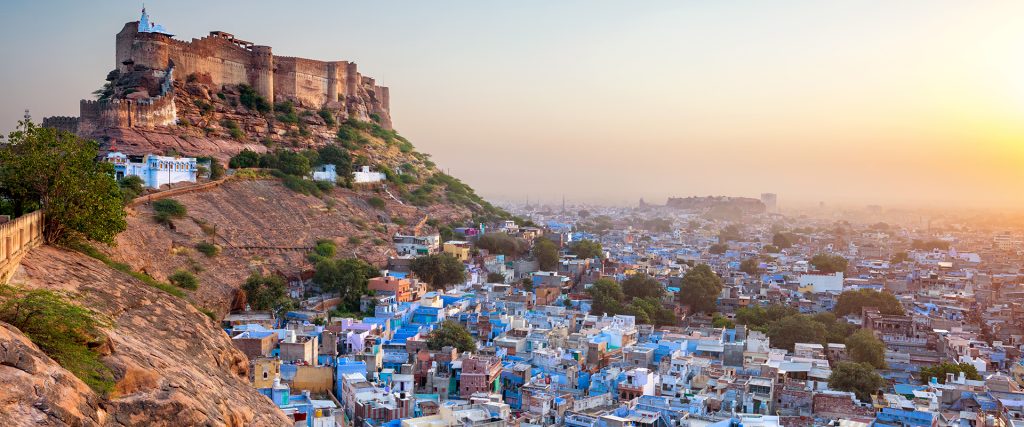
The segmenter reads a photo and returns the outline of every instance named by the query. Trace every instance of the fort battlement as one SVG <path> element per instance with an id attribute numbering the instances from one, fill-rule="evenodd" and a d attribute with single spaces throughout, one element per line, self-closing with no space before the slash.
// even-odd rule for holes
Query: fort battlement
<path id="1" fill-rule="evenodd" d="M 136 65 L 155 69 L 166 69 L 173 64 L 179 76 L 193 75 L 207 77 L 215 86 L 249 84 L 262 96 L 271 102 L 289 100 L 308 108 L 333 107 L 340 108 L 350 104 L 361 104 L 356 110 L 363 115 L 375 114 L 381 118 L 384 126 L 391 127 L 388 89 L 377 85 L 374 79 L 360 74 L 356 64 L 348 61 L 324 61 L 305 58 L 273 55 L 272 48 L 239 39 L 229 33 L 214 30 L 207 36 L 186 41 L 178 40 L 164 34 L 138 32 L 138 22 L 128 22 L 116 36 L 116 51 L 115 66 L 123 72 Z"/>
<path id="2" fill-rule="evenodd" d="M 107 128 L 137 128 L 150 129 L 175 125 L 178 121 L 174 90 L 174 79 L 188 80 L 192 76 L 217 88 L 227 85 L 249 85 L 270 103 L 289 100 L 302 107 L 313 109 L 325 107 L 343 111 L 345 116 L 363 120 L 378 119 L 383 127 L 391 129 L 389 88 L 377 85 L 374 79 L 360 74 L 355 63 L 347 61 L 324 61 L 295 57 L 273 55 L 272 48 L 245 41 L 223 31 L 213 31 L 207 36 L 186 41 L 178 40 L 163 32 L 140 32 L 137 21 L 126 23 L 115 38 L 115 75 L 136 75 L 147 72 L 146 78 L 161 82 L 159 93 L 154 95 L 141 92 L 107 100 L 82 100 L 80 104 L 80 118 L 56 117 L 44 119 L 44 125 L 74 132 L 84 136 L 92 136 Z"/>

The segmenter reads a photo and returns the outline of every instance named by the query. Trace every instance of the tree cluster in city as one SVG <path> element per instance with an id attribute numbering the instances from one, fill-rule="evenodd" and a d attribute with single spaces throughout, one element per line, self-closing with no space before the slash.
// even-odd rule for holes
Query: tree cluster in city
<path id="1" fill-rule="evenodd" d="M 623 314 L 635 316 L 638 323 L 661 325 L 676 325 L 679 320 L 672 310 L 665 307 L 661 300 L 666 291 L 663 285 L 655 279 L 646 275 L 635 275 L 627 278 L 621 284 L 609 278 L 601 278 L 595 281 L 587 291 L 592 300 L 591 313 L 613 315 Z"/>
<path id="2" fill-rule="evenodd" d="M 413 273 L 419 278 L 427 283 L 434 289 L 441 290 L 453 285 L 463 282 L 465 279 L 465 265 L 459 260 L 450 254 L 444 253 L 422 256 L 418 257 L 412 261 L 410 268 Z"/>

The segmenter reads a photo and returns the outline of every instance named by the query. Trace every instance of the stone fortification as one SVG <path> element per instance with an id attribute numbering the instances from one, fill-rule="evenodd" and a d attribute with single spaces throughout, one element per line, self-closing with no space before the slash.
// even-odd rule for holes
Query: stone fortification
<path id="1" fill-rule="evenodd" d="M 181 105 L 176 105 L 175 87 L 186 81 L 203 83 L 216 92 L 228 86 L 249 85 L 269 103 L 290 101 L 296 106 L 311 109 L 328 109 L 341 119 L 350 118 L 378 123 L 386 129 L 392 129 L 388 88 L 378 85 L 374 79 L 360 74 L 356 64 L 348 61 L 325 61 L 273 55 L 271 47 L 256 45 L 220 31 L 213 31 L 208 36 L 188 41 L 177 40 L 165 33 L 139 32 L 139 22 L 128 22 L 116 36 L 115 69 L 108 74 L 109 84 L 100 92 L 107 91 L 99 100 L 81 100 L 79 117 L 48 117 L 42 125 L 74 132 L 85 137 L 100 137 L 116 127 L 148 130 L 172 128 L 180 123 Z"/>

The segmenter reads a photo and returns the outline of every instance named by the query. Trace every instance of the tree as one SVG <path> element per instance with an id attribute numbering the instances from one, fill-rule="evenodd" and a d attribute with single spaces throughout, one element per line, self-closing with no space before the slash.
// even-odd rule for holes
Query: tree
<path id="1" fill-rule="evenodd" d="M 463 263 L 451 255 L 446 253 L 422 256 L 413 260 L 410 267 L 411 271 L 416 274 L 419 278 L 427 282 L 434 289 L 444 289 L 449 286 L 459 283 L 465 280 L 465 267 Z"/>
<path id="2" fill-rule="evenodd" d="M 948 373 L 952 373 L 959 377 L 959 373 L 964 373 L 966 379 L 973 380 L 981 380 L 982 378 L 972 364 L 966 363 L 951 363 L 945 362 L 938 365 L 934 365 L 930 367 L 921 368 L 919 372 L 919 380 L 924 384 L 930 383 L 931 378 L 935 378 L 940 384 L 944 384 Z"/>
<path id="3" fill-rule="evenodd" d="M 936 249 L 942 250 L 944 251 L 949 249 L 951 245 L 950 242 L 941 240 L 931 240 L 927 241 L 917 240 L 912 241 L 912 248 L 918 250 L 926 251 L 930 251 Z"/>
<path id="4" fill-rule="evenodd" d="M 848 354 L 851 360 L 855 362 L 868 364 L 878 369 L 885 369 L 886 365 L 885 360 L 885 344 L 877 338 L 871 331 L 864 329 L 860 329 L 848 337 L 845 342 Z"/>
<path id="5" fill-rule="evenodd" d="M 7 142 L 0 146 L 0 197 L 9 202 L 12 216 L 19 216 L 37 209 L 45 211 L 44 237 L 48 243 L 64 243 L 80 239 L 85 239 L 111 244 L 118 233 L 126 229 L 124 197 L 115 179 L 113 165 L 95 160 L 98 156 L 98 144 L 94 141 L 83 140 L 71 133 L 50 128 L 39 127 L 28 121 L 22 121 L 19 130 L 10 133 Z"/>
<path id="6" fill-rule="evenodd" d="M 346 179 L 346 181 L 351 179 L 353 170 L 351 157 L 348 151 L 336 145 L 329 144 L 319 149 L 319 164 L 331 164 L 335 165 L 336 174 Z"/>
<path id="7" fill-rule="evenodd" d="M 485 249 L 490 252 L 507 256 L 517 256 L 525 253 L 528 249 L 528 245 L 526 241 L 521 239 L 516 238 L 506 233 L 500 232 L 486 233 L 479 237 L 476 243 L 478 248 Z"/>
<path id="8" fill-rule="evenodd" d="M 102 363 L 98 349 L 106 340 L 102 330 L 107 323 L 93 311 L 72 303 L 66 296 L 47 290 L 38 289 L 29 290 L 7 285 L 0 285 L 0 322 L 5 322 L 21 331 L 46 354 L 89 386 L 101 396 L 112 390 L 114 383 L 112 371 Z"/>
<path id="9" fill-rule="evenodd" d="M 782 250 L 780 248 L 774 245 L 765 245 L 762 249 L 764 253 L 769 253 L 771 254 L 778 253 Z"/>
<path id="10" fill-rule="evenodd" d="M 226 171 L 223 165 L 215 158 L 210 158 L 210 179 L 215 180 L 219 179 L 223 177 Z"/>
<path id="11" fill-rule="evenodd" d="M 569 247 L 569 251 L 579 257 L 588 259 L 593 258 L 603 258 L 603 248 L 599 242 L 591 240 L 581 240 L 572 243 Z"/>
<path id="12" fill-rule="evenodd" d="M 834 311 L 837 316 L 845 316 L 850 314 L 861 315 L 863 307 L 873 307 L 878 309 L 881 314 L 894 315 L 904 315 L 904 309 L 902 304 L 895 296 L 887 292 L 880 292 L 869 289 L 862 289 L 854 291 L 845 291 L 839 295 Z"/>
<path id="13" fill-rule="evenodd" d="M 436 329 L 428 334 L 426 342 L 429 349 L 434 350 L 440 350 L 447 346 L 453 347 L 462 352 L 472 352 L 477 350 L 477 342 L 466 328 L 459 323 L 451 320 L 446 320 Z"/>
<path id="14" fill-rule="evenodd" d="M 824 326 L 809 316 L 801 314 L 795 314 L 783 318 L 777 321 L 773 322 L 769 325 L 767 334 L 773 347 L 786 349 L 792 352 L 796 343 L 824 343 L 827 332 Z"/>
<path id="15" fill-rule="evenodd" d="M 274 275 L 268 276 L 264 276 L 258 273 L 252 273 L 241 287 L 245 292 L 247 302 L 252 310 L 267 310 L 282 311 L 288 309 L 291 305 L 291 301 L 287 294 L 287 285 L 282 277 Z"/>
<path id="16" fill-rule="evenodd" d="M 229 167 L 233 169 L 258 167 L 260 162 L 260 155 L 253 151 L 248 149 L 244 149 L 239 153 L 231 158 L 229 161 Z"/>
<path id="17" fill-rule="evenodd" d="M 623 313 L 622 302 L 626 300 L 625 295 L 619 283 L 609 278 L 600 278 L 595 281 L 587 291 L 592 300 L 590 312 L 596 314 L 607 314 L 611 315 Z"/>
<path id="18" fill-rule="evenodd" d="M 838 272 L 845 272 L 848 266 L 848 260 L 841 256 L 832 254 L 816 254 L 809 262 L 818 270 L 825 274 L 832 274 Z"/>
<path id="19" fill-rule="evenodd" d="M 721 243 L 717 243 L 719 244 L 714 244 L 709 247 L 708 251 L 712 254 L 724 254 L 729 248 L 727 244 Z"/>
<path id="20" fill-rule="evenodd" d="M 645 274 L 637 274 L 629 277 L 621 283 L 622 289 L 625 295 L 631 298 L 651 298 L 658 299 L 665 295 L 666 289 L 659 281 Z"/>
<path id="21" fill-rule="evenodd" d="M 531 278 L 527 277 L 524 277 L 520 282 L 522 290 L 526 292 L 533 292 L 534 288 L 533 283 Z"/>
<path id="22" fill-rule="evenodd" d="M 495 272 L 489 272 L 487 275 L 486 279 L 488 283 L 504 283 L 505 279 L 505 277 L 503 274 Z"/>
<path id="23" fill-rule="evenodd" d="M 712 326 L 715 328 L 722 328 L 731 329 L 735 328 L 735 323 L 727 318 L 723 316 L 718 313 L 715 313 L 712 318 Z"/>
<path id="24" fill-rule="evenodd" d="M 722 284 L 721 280 L 715 272 L 706 264 L 699 264 L 687 272 L 684 276 L 680 287 L 679 298 L 681 303 L 690 307 L 692 313 L 702 312 L 709 313 L 716 311 L 716 305 L 717 299 L 722 290 Z"/>
<path id="25" fill-rule="evenodd" d="M 181 269 L 179 269 L 168 277 L 168 281 L 172 284 L 181 288 L 192 290 L 198 289 L 198 280 L 195 275 L 188 271 Z"/>
<path id="26" fill-rule="evenodd" d="M 884 380 L 875 370 L 870 364 L 851 362 L 839 362 L 833 370 L 829 380 L 829 388 L 841 391 L 853 392 L 861 401 L 870 401 L 871 395 L 884 385 Z"/>
<path id="27" fill-rule="evenodd" d="M 355 258 L 351 258 L 335 260 L 324 258 L 317 263 L 313 281 L 318 284 L 323 291 L 338 294 L 344 307 L 351 312 L 359 311 L 361 297 L 370 294 L 367 285 L 369 279 L 379 276 L 379 270 L 366 262 Z"/>
<path id="28" fill-rule="evenodd" d="M 831 343 L 845 343 L 847 338 L 850 336 L 855 327 L 844 320 L 840 320 L 831 312 L 816 313 L 812 318 L 817 322 L 823 325 L 826 331 L 826 342 Z"/>
<path id="29" fill-rule="evenodd" d="M 724 243 L 730 241 L 738 241 L 742 239 L 741 234 L 739 228 L 735 225 L 731 224 L 723 228 L 719 233 L 719 243 Z"/>
<path id="30" fill-rule="evenodd" d="M 740 271 L 752 276 L 759 274 L 760 270 L 760 263 L 758 259 L 754 258 L 747 258 L 740 263 L 739 269 Z"/>
<path id="31" fill-rule="evenodd" d="M 134 175 L 130 175 L 118 180 L 118 185 L 121 192 L 123 201 L 126 204 L 138 197 L 145 191 L 144 182 L 139 176 Z"/>
<path id="32" fill-rule="evenodd" d="M 187 213 L 187 209 L 179 202 L 173 199 L 161 199 L 153 203 L 154 217 L 157 222 L 164 224 L 170 223 L 172 219 L 183 218 Z"/>
<path id="33" fill-rule="evenodd" d="M 556 244 L 550 240 L 545 238 L 541 238 L 536 241 L 533 250 L 533 255 L 538 261 L 540 270 L 549 271 L 556 269 L 559 258 L 558 249 Z"/>
<path id="34" fill-rule="evenodd" d="M 772 245 L 780 249 L 784 249 L 792 247 L 794 238 L 793 238 L 792 234 L 788 233 L 779 232 L 774 234 L 772 242 Z"/>
<path id="35" fill-rule="evenodd" d="M 909 261 L 910 258 L 907 252 L 901 251 L 893 255 L 890 262 L 892 264 L 898 264 Z"/>

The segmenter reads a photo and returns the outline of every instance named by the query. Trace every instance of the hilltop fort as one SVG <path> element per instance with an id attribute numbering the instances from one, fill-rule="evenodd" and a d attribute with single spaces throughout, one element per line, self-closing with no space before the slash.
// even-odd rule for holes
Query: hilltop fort
<path id="1" fill-rule="evenodd" d="M 136 139 L 128 129 L 141 132 L 166 130 L 179 126 L 198 125 L 208 130 L 201 136 L 210 137 L 209 125 L 198 120 L 184 120 L 190 110 L 220 100 L 237 110 L 228 113 L 261 113 L 269 118 L 269 123 L 243 123 L 262 135 L 283 135 L 288 127 L 274 124 L 273 116 L 265 110 L 282 103 L 309 110 L 324 110 L 341 121 L 349 118 L 375 122 L 385 129 L 391 129 L 388 88 L 378 85 L 374 79 L 359 73 L 356 63 L 347 61 L 326 61 L 273 55 L 271 46 L 257 45 L 221 31 L 212 31 L 208 36 L 188 41 L 177 40 L 163 27 L 153 23 L 144 8 L 140 20 L 126 23 L 116 36 L 115 67 L 107 76 L 108 83 L 97 92 L 98 99 L 80 101 L 80 117 L 51 117 L 44 120 L 44 125 L 66 130 L 107 143 Z M 242 98 L 252 94 L 258 95 L 260 108 Z M 170 132 L 182 136 L 182 129 Z"/>

